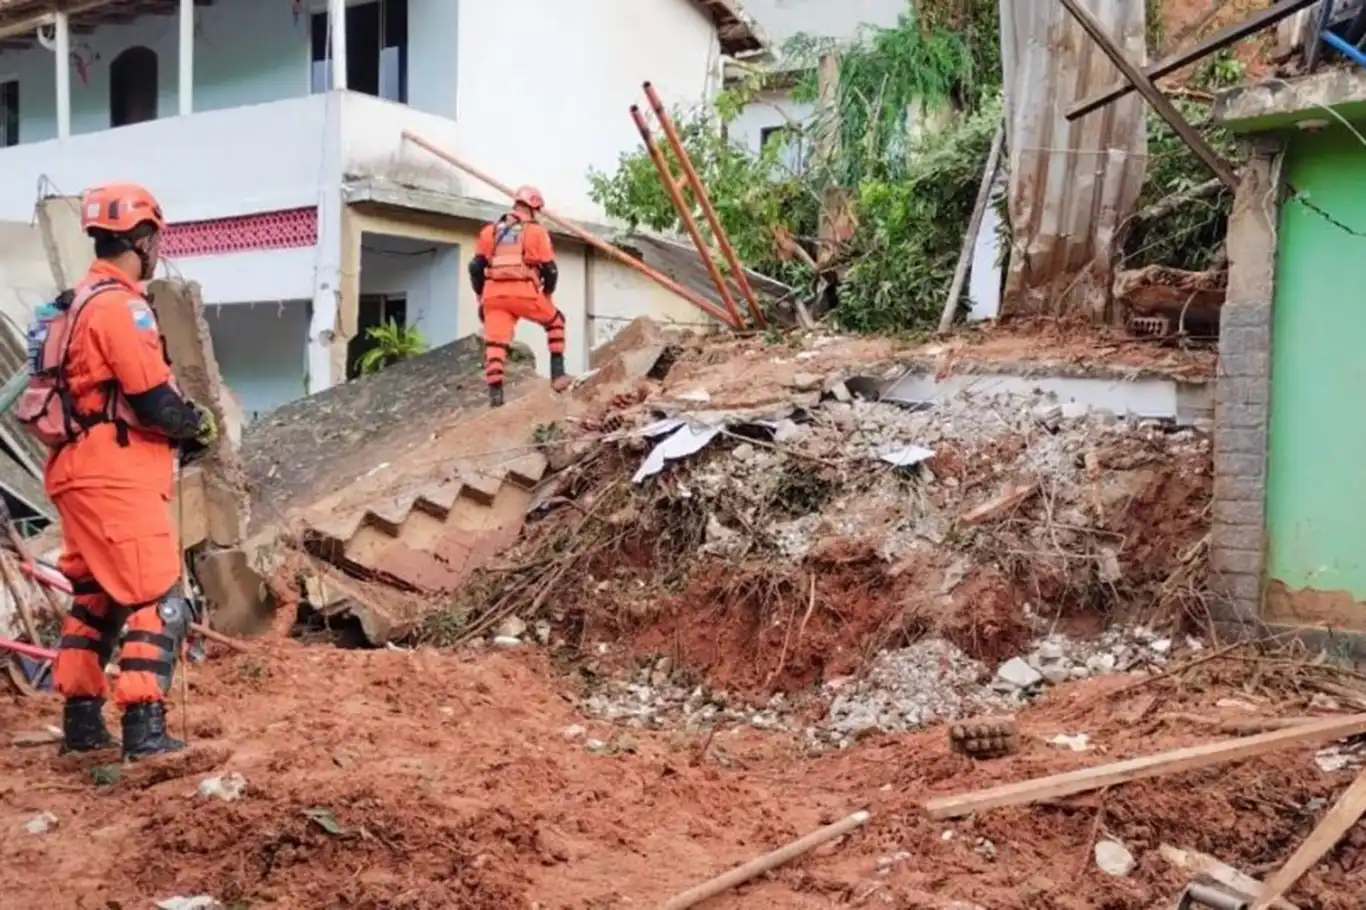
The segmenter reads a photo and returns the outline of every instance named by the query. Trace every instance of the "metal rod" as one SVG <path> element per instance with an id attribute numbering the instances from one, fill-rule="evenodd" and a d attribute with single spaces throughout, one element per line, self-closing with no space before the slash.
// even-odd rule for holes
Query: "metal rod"
<path id="1" fill-rule="evenodd" d="M 540 215 L 563 230 L 617 262 L 636 271 L 691 303 L 708 315 L 729 325 L 729 317 L 724 310 L 655 269 L 590 233 L 578 225 L 543 208 Z M 402 138 L 511 198 L 516 192 L 501 182 L 409 131 L 403 131 Z"/>
<path id="2" fill-rule="evenodd" d="M 639 107 L 632 104 L 630 112 L 651 159 L 678 215 L 694 245 L 725 307 L 734 328 L 743 328 L 743 320 L 722 274 L 711 256 L 711 252 L 672 172 Z"/>
<path id="3" fill-rule="evenodd" d="M 29 382 L 29 374 L 27 368 L 22 368 L 6 380 L 0 391 L 0 413 L 6 413 L 12 408 L 20 395 L 27 389 Z"/>
<path id="4" fill-rule="evenodd" d="M 1124 54 L 1122 49 L 1114 42 L 1094 15 L 1076 0 L 1059 0 L 1062 4 L 1105 54 L 1172 128 L 1182 140 L 1223 183 L 1231 189 L 1237 189 L 1237 178 L 1228 163 L 1222 159 L 1158 89 Z"/>
<path id="5" fill-rule="evenodd" d="M 1314 4 L 1317 0 L 1285 0 L 1283 2 L 1223 29 L 1191 48 L 1144 68 L 1143 74 L 1153 80 L 1177 71 L 1231 44 L 1265 29 Z M 1131 82 L 1121 82 L 1075 104 L 1067 111 L 1066 120 L 1073 121 L 1121 99 L 1136 90 Z"/>
<path id="6" fill-rule="evenodd" d="M 741 263 L 712 203 L 708 192 L 694 166 L 673 120 L 651 82 L 643 83 L 644 92 L 675 154 L 679 160 L 684 174 L 694 195 L 704 214 L 756 324 L 760 328 L 766 327 L 766 318 L 749 282 L 745 269 Z"/>
<path id="7" fill-rule="evenodd" d="M 985 168 L 958 260 L 949 292 L 945 302 L 938 328 L 939 332 L 947 332 L 952 326 L 957 307 L 972 259 L 986 209 L 990 201 L 991 192 L 999 166 L 1005 138 L 1005 123 L 1004 115 L 993 138 Z"/>

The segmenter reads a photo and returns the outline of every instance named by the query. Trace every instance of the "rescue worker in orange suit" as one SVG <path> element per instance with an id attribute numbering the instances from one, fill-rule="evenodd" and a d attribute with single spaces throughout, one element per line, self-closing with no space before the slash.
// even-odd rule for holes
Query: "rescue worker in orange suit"
<path id="1" fill-rule="evenodd" d="M 146 189 L 129 183 L 89 189 L 82 199 L 82 227 L 94 239 L 95 261 L 75 289 L 75 301 L 85 301 L 72 319 L 63 373 L 66 393 L 75 429 L 71 439 L 50 452 L 45 467 L 45 487 L 60 516 L 63 547 L 58 567 L 73 581 L 73 608 L 65 619 L 54 673 L 55 686 L 64 699 L 64 751 L 88 751 L 117 745 L 103 723 L 102 709 L 108 688 L 104 668 L 119 641 L 119 674 L 112 688 L 115 701 L 122 709 L 123 757 L 135 759 L 184 748 L 184 743 L 167 735 L 163 700 L 169 691 L 176 660 L 194 616 L 192 605 L 178 592 L 182 554 L 169 511 L 179 450 L 189 445 L 207 446 L 217 435 L 212 415 L 184 398 L 176 387 L 156 320 L 139 284 L 153 278 L 164 221 L 160 206 Z"/>
<path id="2" fill-rule="evenodd" d="M 569 385 L 564 366 L 565 318 L 552 302 L 559 275 L 549 232 L 535 219 L 544 204 L 540 191 L 527 185 L 516 191 L 513 210 L 482 230 L 469 269 L 470 281 L 479 300 L 479 318 L 485 330 L 485 375 L 492 408 L 503 405 L 505 366 L 518 319 L 528 319 L 546 328 L 552 386 L 559 392 Z"/>

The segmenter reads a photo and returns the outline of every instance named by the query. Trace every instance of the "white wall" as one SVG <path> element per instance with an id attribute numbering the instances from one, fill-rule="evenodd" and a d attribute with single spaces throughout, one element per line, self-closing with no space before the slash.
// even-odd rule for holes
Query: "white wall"
<path id="1" fill-rule="evenodd" d="M 182 117 L 165 118 L 98 133 L 77 135 L 64 142 L 54 139 L 0 150 L 0 220 L 26 221 L 31 219 L 41 177 L 63 194 L 78 194 L 89 185 L 116 180 L 143 182 L 160 199 L 168 221 L 177 222 L 210 219 L 319 204 L 320 186 L 337 186 L 340 178 L 325 162 L 329 135 L 339 135 L 338 104 L 327 105 L 328 96 L 320 95 L 246 107 L 237 107 Z M 268 141 L 248 141 L 250 137 L 268 137 Z"/>
<path id="2" fill-rule="evenodd" d="M 770 90 L 758 93 L 754 99 L 742 109 L 736 119 L 727 124 L 728 135 L 731 141 L 756 152 L 760 150 L 763 129 L 794 124 L 807 127 L 815 114 L 815 105 L 807 102 L 796 102 L 791 99 L 790 92 L 785 90 Z M 794 155 L 784 155 L 784 162 L 790 167 L 795 165 Z"/>
<path id="3" fill-rule="evenodd" d="M 267 303 L 206 306 L 205 311 L 217 359 L 225 382 L 238 398 L 248 419 L 306 394 L 305 383 L 306 360 L 305 351 L 309 320 L 307 299 Z"/>
<path id="4" fill-rule="evenodd" d="M 594 252 L 588 272 L 591 277 L 591 310 L 588 316 L 590 350 L 608 341 L 637 317 L 646 315 L 663 325 L 705 332 L 719 324 L 693 305 L 633 270 Z"/>
<path id="5" fill-rule="evenodd" d="M 201 286 L 201 297 L 206 304 L 243 304 L 263 301 L 308 299 L 313 295 L 314 269 L 318 254 L 315 247 L 231 253 L 217 255 L 184 257 L 165 261 L 162 270 L 165 275 L 198 282 Z"/>
<path id="6" fill-rule="evenodd" d="M 845 41 L 854 38 L 863 24 L 885 27 L 895 24 L 899 14 L 908 10 L 909 0 L 745 0 L 744 10 L 752 16 L 767 34 L 775 49 L 779 49 L 783 43 L 799 33 Z"/>
<path id="7" fill-rule="evenodd" d="M 696 104 L 719 89 L 720 51 L 714 26 L 690 0 L 518 0 L 510 13 L 508 4 L 486 1 L 461 3 L 459 32 L 463 40 L 459 62 L 458 102 L 462 127 L 460 153 L 508 184 L 533 183 L 542 190 L 550 207 L 574 217 L 600 217 L 600 210 L 587 197 L 586 173 L 590 166 L 611 171 L 621 153 L 638 147 L 640 139 L 628 113 L 631 104 L 644 104 L 641 82 L 652 80 L 666 103 Z M 510 117 L 526 124 L 535 140 L 508 142 Z M 515 34 L 515 48 L 499 37 Z M 517 111 L 509 111 L 509 99 L 517 99 Z"/>
<path id="8" fill-rule="evenodd" d="M 361 265 L 361 294 L 403 295 L 406 300 L 407 324 L 418 328 L 431 348 L 456 340 L 460 295 L 470 292 L 462 279 L 460 246 L 363 233 L 362 238 Z"/>

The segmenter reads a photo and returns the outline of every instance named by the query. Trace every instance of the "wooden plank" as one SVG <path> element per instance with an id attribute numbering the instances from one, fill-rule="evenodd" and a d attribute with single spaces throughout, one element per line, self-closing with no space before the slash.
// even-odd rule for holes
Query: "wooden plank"
<path id="1" fill-rule="evenodd" d="M 1319 0 L 1286 0 L 1281 3 L 1225 28 L 1189 49 L 1168 57 L 1145 68 L 1142 72 L 1149 80 L 1155 80 L 1181 69 L 1244 38 L 1263 30 L 1313 5 Z M 1110 104 L 1134 91 L 1135 87 L 1132 83 L 1124 82 L 1113 85 L 1094 95 L 1079 102 L 1069 109 L 1066 115 L 1067 121 L 1073 121 Z"/>
<path id="2" fill-rule="evenodd" d="M 1282 868 L 1267 880 L 1264 891 L 1251 910 L 1267 910 L 1280 898 L 1293 888 L 1298 881 L 1333 849 L 1341 839 L 1366 813 L 1366 771 L 1363 771 L 1321 820 L 1304 843 L 1299 847 Z"/>
<path id="3" fill-rule="evenodd" d="M 1237 179 L 1228 163 L 1218 155 L 1171 103 L 1123 52 L 1105 31 L 1099 20 L 1077 0 L 1059 0 L 1062 4 L 1125 77 L 1221 182 L 1231 189 L 1237 189 Z"/>
<path id="4" fill-rule="evenodd" d="M 1355 714 L 1248 737 L 1210 743 L 977 791 L 929 800 L 924 806 L 930 817 L 937 820 L 963 816 L 976 812 L 1058 798 L 1153 777 L 1178 773 L 1249 758 L 1283 748 L 1306 746 L 1366 733 L 1366 714 Z"/>
<path id="5" fill-rule="evenodd" d="M 1163 859 L 1193 878 L 1206 878 L 1245 897 L 1255 900 L 1264 894 L 1265 884 L 1210 855 L 1191 850 L 1183 850 L 1167 844 L 1161 844 L 1158 851 Z M 1283 900 L 1278 900 L 1272 905 L 1277 910 L 1300 910 L 1295 905 Z"/>

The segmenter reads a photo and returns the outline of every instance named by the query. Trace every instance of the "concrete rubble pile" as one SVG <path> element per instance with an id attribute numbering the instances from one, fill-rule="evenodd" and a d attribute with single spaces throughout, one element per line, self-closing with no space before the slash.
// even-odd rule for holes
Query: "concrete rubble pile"
<path id="1" fill-rule="evenodd" d="M 641 726 L 710 724 L 719 719 L 766 728 L 804 729 L 812 748 L 846 747 L 868 732 L 914 729 L 939 720 L 1014 708 L 1053 685 L 1094 675 L 1161 668 L 1173 654 L 1201 646 L 1177 631 L 1173 604 L 1160 602 L 1173 577 L 1186 577 L 1192 589 L 1203 580 L 1202 510 L 1208 495 L 1210 440 L 1202 429 L 1160 420 L 1124 416 L 1047 394 L 996 391 L 989 380 L 936 401 L 909 403 L 878 399 L 899 371 L 891 365 L 877 377 L 805 373 L 791 377 L 779 401 L 752 408 L 713 408 L 713 394 L 697 383 L 675 384 L 636 409 L 637 428 L 618 431 L 605 442 L 637 453 L 636 487 L 654 489 L 707 510 L 705 539 L 697 558 L 740 564 L 770 549 L 794 568 L 837 540 L 868 540 L 887 568 L 909 567 L 936 612 L 973 614 L 979 589 L 963 582 L 986 572 L 1012 586 L 1026 633 L 1013 652 L 981 661 L 934 631 L 904 646 L 879 649 L 858 677 L 827 679 L 815 691 L 778 693 L 768 701 L 743 700 L 680 680 L 667 655 L 594 690 L 584 705 L 594 715 Z M 1060 600 L 1081 611 L 1098 606 L 1125 619 L 1099 635 L 1071 637 L 1058 630 Z M 1153 541 L 1146 504 L 1161 507 L 1162 493 L 1185 482 L 1187 496 L 1175 499 L 1180 540 Z M 629 603 L 652 597 L 649 581 L 629 576 L 595 580 L 597 594 Z M 819 723 L 802 724 L 812 698 L 827 706 Z M 1143 610 L 1154 611 L 1162 630 L 1144 624 Z"/>

